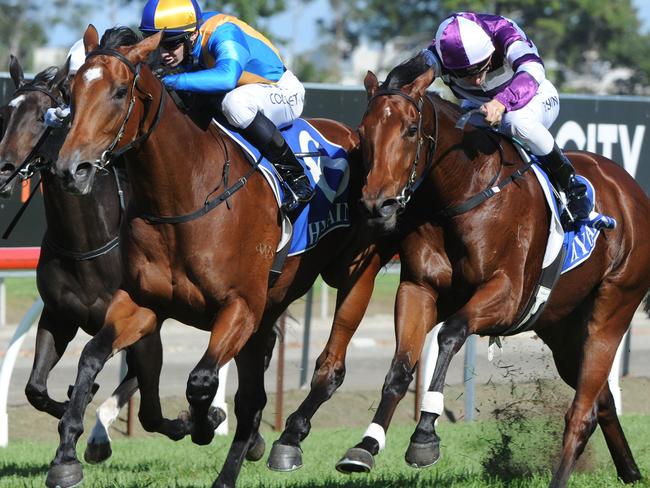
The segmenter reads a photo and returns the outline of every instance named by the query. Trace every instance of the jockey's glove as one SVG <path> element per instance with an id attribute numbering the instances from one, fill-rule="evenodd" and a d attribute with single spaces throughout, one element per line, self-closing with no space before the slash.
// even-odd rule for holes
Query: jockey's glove
<path id="1" fill-rule="evenodd" d="M 62 128 L 66 124 L 71 112 L 69 107 L 56 107 L 54 108 L 49 108 L 46 112 L 44 117 L 45 125 L 49 127 L 56 128 Z"/>

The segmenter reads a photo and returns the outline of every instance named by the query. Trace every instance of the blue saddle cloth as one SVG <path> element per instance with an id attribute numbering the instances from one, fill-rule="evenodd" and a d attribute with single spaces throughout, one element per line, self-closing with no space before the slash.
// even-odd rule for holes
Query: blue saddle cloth
<path id="1" fill-rule="evenodd" d="M 348 154 L 342 147 L 328 140 L 310 124 L 303 119 L 297 119 L 294 123 L 280 130 L 293 151 L 299 155 L 298 159 L 302 164 L 315 192 L 311 201 L 302 208 L 296 217 L 292 216 L 293 226 L 293 235 L 288 255 L 300 254 L 314 247 L 322 237 L 334 229 L 350 225 L 348 201 L 349 183 L 349 173 Z M 279 179 L 276 171 L 268 160 L 262 158 L 258 167 L 271 186 L 279 205 L 282 200 L 285 190 Z M 241 134 L 222 123 L 217 122 L 221 129 L 231 136 L 255 162 L 261 158 L 259 150 L 246 141 Z M 300 153 L 317 153 L 319 154 L 300 157 Z"/>
<path id="2" fill-rule="evenodd" d="M 564 233 L 563 246 L 566 251 L 561 273 L 567 272 L 587 260 L 591 255 L 595 247 L 597 238 L 601 230 L 615 228 L 616 224 L 615 219 L 595 211 L 594 207 L 595 197 L 595 190 L 591 182 L 580 174 L 576 177 L 587 186 L 587 194 L 592 206 L 588 219 L 574 222 L 564 226 Z M 549 190 L 549 194 L 554 195 L 551 209 L 555 216 L 560 217 L 564 208 L 564 203 L 560 201 L 550 182 L 542 166 L 534 164 L 543 173 L 545 182 Z M 535 156 L 530 157 L 536 161 Z"/>

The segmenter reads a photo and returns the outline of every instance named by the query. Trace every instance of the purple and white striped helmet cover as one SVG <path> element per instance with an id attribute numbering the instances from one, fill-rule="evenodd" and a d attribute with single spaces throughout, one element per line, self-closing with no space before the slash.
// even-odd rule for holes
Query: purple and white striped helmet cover
<path id="1" fill-rule="evenodd" d="M 435 40 L 435 45 L 437 52 L 445 67 L 449 69 L 463 69 L 484 62 L 494 52 L 495 48 L 490 37 L 479 24 L 467 17 L 455 14 L 442 22 L 436 33 Z"/>

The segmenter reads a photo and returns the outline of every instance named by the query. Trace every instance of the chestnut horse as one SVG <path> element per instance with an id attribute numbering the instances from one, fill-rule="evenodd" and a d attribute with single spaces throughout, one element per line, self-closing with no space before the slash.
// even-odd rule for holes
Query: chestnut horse
<path id="1" fill-rule="evenodd" d="M 372 224 L 384 232 L 396 231 L 401 210 L 413 206 L 433 219 L 442 219 L 455 288 L 468 302 L 446 317 L 438 335 L 439 353 L 429 390 L 424 396 L 420 419 L 406 454 L 406 462 L 422 468 L 438 461 L 440 440 L 433 424 L 443 410 L 443 386 L 450 361 L 470 334 L 502 336 L 519 318 L 536 285 L 545 251 L 550 215 L 535 177 L 530 170 L 510 184 L 504 182 L 524 166 L 513 142 L 472 126 L 460 131 L 454 126 L 462 111 L 455 105 L 425 92 L 436 76 L 419 55 L 392 70 L 382 85 L 370 71 L 364 80 L 369 102 L 359 129 L 367 172 L 362 198 Z M 646 194 L 624 169 L 600 155 L 580 151 L 568 153 L 579 174 L 586 176 L 596 188 L 596 208 L 618 220 L 616 229 L 603 231 L 589 260 L 560 277 L 534 330 L 551 349 L 561 378 L 577 391 L 567 415 L 560 461 L 553 475 L 550 486 L 566 486 L 574 465 L 598 423 L 601 427 L 620 478 L 627 483 L 641 478 L 617 416 L 607 379 L 618 346 L 650 285 L 650 242 L 644 234 L 650 224 L 650 202 Z M 419 308 L 423 316 L 405 318 L 428 328 L 436 321 L 435 307 L 426 286 L 411 289 L 410 300 L 431 303 Z M 491 198 L 471 199 L 492 186 L 505 183 Z M 419 354 L 415 354 L 409 367 L 414 368 Z"/>
<path id="2" fill-rule="evenodd" d="M 281 233 L 281 215 L 270 187 L 244 156 L 238 145 L 213 126 L 204 131 L 178 110 L 145 61 L 158 46 L 160 35 L 152 36 L 129 48 L 110 44 L 97 50 L 97 31 L 90 25 L 84 36 L 88 58 L 72 82 L 73 123 L 57 159 L 56 170 L 68 191 L 84 194 L 92 190 L 97 168 L 105 167 L 118 154 L 124 154 L 132 195 L 120 233 L 124 272 L 121 285 L 113 297 L 102 330 L 84 347 L 70 403 L 59 425 L 60 443 L 46 480 L 48 486 L 73 486 L 84 477 L 74 449 L 82 430 L 82 421 L 93 380 L 110 357 L 126 347 L 132 351 L 141 395 L 140 420 L 144 428 L 178 440 L 189 433 L 197 444 L 209 443 L 224 413 L 209 406 L 218 386 L 218 368 L 235 357 L 240 385 L 235 397 L 236 433 L 215 486 L 234 486 L 244 458 L 258 459 L 265 449 L 258 428 L 266 398 L 263 380 L 264 364 L 272 325 L 291 302 L 305 293 L 320 273 L 328 284 L 339 289 L 330 350 L 320 357 L 320 364 L 341 367 L 347 345 L 366 308 L 378 270 L 395 252 L 375 246 L 366 233 L 337 228 L 323 237 L 313 250 L 287 259 L 281 276 L 269 291 L 269 274 Z M 149 344 L 168 317 L 210 332 L 209 347 L 189 376 L 186 395 L 191 408 L 174 420 L 163 419 L 158 396 L 158 385 L 162 359 L 158 341 Z M 317 118 L 311 123 L 360 162 L 356 131 L 336 122 Z M 358 202 L 363 174 L 361 164 L 350 164 L 350 201 Z M 155 348 L 144 353 L 144 345 Z"/>
<path id="3" fill-rule="evenodd" d="M 43 119 L 47 108 L 63 104 L 69 84 L 62 71 L 53 66 L 36 75 L 33 81 L 26 82 L 19 61 L 12 56 L 10 62 L 10 72 L 16 88 L 6 111 L 4 136 L 0 145 L 0 197 L 9 197 L 17 186 L 18 176 L 8 181 L 24 160 L 31 165 L 25 170 L 32 176 L 40 172 L 41 184 L 34 182 L 35 187 L 42 186 L 46 220 L 46 226 L 36 273 L 38 291 L 45 305 L 38 323 L 33 367 L 25 391 L 28 401 L 36 408 L 58 418 L 62 417 L 68 403 L 51 399 L 47 390 L 48 376 L 80 328 L 90 335 L 95 335 L 101 328 L 110 299 L 121 281 L 121 264 L 118 235 L 123 209 L 129 196 L 123 169 L 114 168 L 98 177 L 91 193 L 83 196 L 66 193 L 50 170 L 65 136 L 66 129 L 46 130 Z M 110 455 L 108 427 L 117 417 L 119 410 L 137 389 L 137 379 L 131 369 L 111 397 L 99 407 L 96 424 L 89 438 L 85 458 L 88 462 L 99 462 Z"/>

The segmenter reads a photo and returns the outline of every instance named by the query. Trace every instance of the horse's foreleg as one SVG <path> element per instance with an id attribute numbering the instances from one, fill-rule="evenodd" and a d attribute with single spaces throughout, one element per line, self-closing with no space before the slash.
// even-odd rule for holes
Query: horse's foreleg
<path id="1" fill-rule="evenodd" d="M 266 404 L 267 398 L 264 387 L 265 351 L 268 342 L 267 338 L 269 331 L 265 328 L 255 333 L 235 358 L 238 375 L 238 388 L 235 398 L 235 404 L 234 408 L 237 421 L 237 425 L 234 437 L 220 474 L 213 487 L 234 487 L 244 459 L 254 446 L 262 450 L 258 460 L 263 454 L 263 441 L 258 431 L 263 409 Z M 262 447 L 258 447 L 261 440 Z"/>
<path id="2" fill-rule="evenodd" d="M 126 292 L 119 290 L 114 296 L 108 309 L 104 327 L 85 346 L 79 361 L 77 376 L 68 407 L 59 424 L 60 443 L 48 472 L 46 483 L 48 487 L 59 486 L 63 488 L 73 486 L 81 482 L 83 475 L 81 466 L 76 456 L 76 443 L 83 430 L 83 417 L 91 395 L 94 380 L 108 358 L 120 350 L 132 344 L 145 335 L 155 330 L 156 324 L 156 316 L 151 310 L 139 307 L 134 303 Z"/>
<path id="3" fill-rule="evenodd" d="M 307 436 L 311 428 L 310 420 L 323 403 L 330 399 L 343 382 L 345 375 L 345 359 L 347 348 L 363 317 L 373 291 L 375 277 L 381 265 L 378 255 L 373 257 L 359 277 L 351 279 L 339 288 L 337 295 L 337 305 L 331 332 L 327 344 L 317 360 L 308 395 L 295 412 L 287 418 L 284 430 L 278 440 L 274 442 L 267 464 L 270 469 L 278 471 L 292 471 L 303 466 L 300 444 Z"/>
<path id="4" fill-rule="evenodd" d="M 66 347 L 76 334 L 78 327 L 70 323 L 62 324 L 57 322 L 51 311 L 46 306 L 40 318 L 37 331 L 34 361 L 29 379 L 25 389 L 27 400 L 37 409 L 60 419 L 63 415 L 69 403 L 56 401 L 50 398 L 47 389 L 47 379 L 50 372 L 60 359 L 65 351 Z"/>
<path id="5" fill-rule="evenodd" d="M 396 351 L 382 389 L 382 396 L 372 422 L 364 434 L 362 441 L 354 447 L 348 450 L 335 467 L 342 473 L 369 472 L 374 466 L 374 458 L 385 446 L 386 439 L 385 435 L 397 406 L 404 396 L 413 379 L 413 373 L 421 354 L 426 335 L 436 321 L 435 291 L 410 282 L 404 281 L 399 284 L 396 302 Z"/>
<path id="6" fill-rule="evenodd" d="M 209 444 L 214 436 L 214 430 L 225 418 L 225 411 L 210 405 L 218 388 L 218 369 L 236 356 L 250 338 L 261 318 L 254 313 L 246 300 L 241 295 L 231 299 L 222 307 L 212 328 L 209 344 L 204 355 L 189 375 L 186 391 L 186 396 L 190 405 L 191 433 L 193 442 L 200 445 Z M 260 352 L 263 367 L 264 349 Z"/>
<path id="7" fill-rule="evenodd" d="M 110 442 L 109 429 L 112 424 L 117 418 L 121 409 L 138 389 L 138 382 L 135 373 L 130 366 L 126 375 L 120 384 L 109 398 L 102 403 L 96 412 L 96 422 L 87 441 L 87 445 L 84 454 L 84 460 L 91 464 L 95 464 L 103 462 L 111 456 L 112 452 Z"/>
<path id="8" fill-rule="evenodd" d="M 593 313 L 588 324 L 588 330 L 583 343 L 575 397 L 571 406 L 567 413 L 562 452 L 559 465 L 551 481 L 552 487 L 565 487 L 577 460 L 583 451 L 589 438 L 596 427 L 600 396 L 606 383 L 618 346 L 642 297 L 631 296 L 615 285 L 603 283 L 595 300 Z M 608 417 L 608 412 L 603 412 L 604 417 L 611 421 L 611 410 Z M 609 424 L 610 431 L 617 428 Z"/>
<path id="9" fill-rule="evenodd" d="M 440 456 L 439 444 L 440 440 L 435 430 L 435 422 L 444 410 L 444 398 L 443 391 L 445 380 L 451 360 L 461 348 L 469 335 L 498 324 L 501 317 L 515 314 L 503 308 L 510 300 L 510 282 L 504 275 L 499 275 L 479 288 L 466 305 L 446 320 L 442 325 L 438 333 L 439 351 L 430 385 L 422 400 L 420 419 L 412 436 L 405 457 L 406 462 L 413 467 L 427 467 L 437 462 Z"/>

